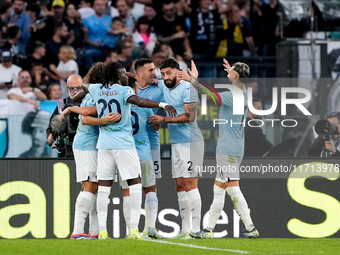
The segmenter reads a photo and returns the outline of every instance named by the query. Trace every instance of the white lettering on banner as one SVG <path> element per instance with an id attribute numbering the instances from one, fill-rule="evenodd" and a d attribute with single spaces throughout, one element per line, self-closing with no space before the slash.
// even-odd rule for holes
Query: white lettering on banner
<path id="1" fill-rule="evenodd" d="M 298 125 L 298 123 L 296 120 L 292 119 L 284 119 L 280 122 L 280 120 L 278 119 L 264 119 L 266 120 L 249 120 L 247 123 L 249 127 L 261 127 L 264 125 L 264 121 L 267 123 L 267 122 L 271 122 L 271 127 L 274 127 L 274 122 L 279 122 L 283 128 L 284 127 L 294 127 Z M 216 125 L 225 125 L 229 123 L 230 127 L 232 127 L 236 125 L 240 125 L 244 127 L 246 122 L 245 123 L 245 119 L 243 122 L 232 122 L 232 120 L 220 119 L 214 119 L 213 122 L 213 127 L 216 127 Z M 255 121 L 262 123 L 258 126 L 254 125 L 253 125 L 250 123 Z M 289 122 L 293 122 L 295 124 L 288 125 L 286 125 L 290 123 Z M 284 124 L 286 122 L 287 122 L 289 123 Z"/>
<path id="2" fill-rule="evenodd" d="M 164 232 L 160 230 L 159 231 L 159 232 L 163 237 L 168 238 L 176 236 L 180 230 L 180 226 L 175 222 L 170 221 L 165 219 L 165 215 L 168 214 L 178 217 L 179 216 L 179 212 L 177 210 L 173 209 L 163 209 L 163 210 L 159 212 L 158 217 L 159 223 L 160 223 L 165 226 L 167 226 L 174 229 L 173 230 L 173 231 L 169 233 L 170 232 Z"/>
<path id="3" fill-rule="evenodd" d="M 281 115 L 286 115 L 286 108 L 288 104 L 295 105 L 305 116 L 312 115 L 302 104 L 307 102 L 311 99 L 311 95 L 310 91 L 304 88 L 281 87 Z M 229 89 L 232 94 L 233 98 L 233 115 L 244 115 L 244 96 L 242 90 L 233 85 L 227 84 L 215 84 L 215 88 Z M 273 87 L 272 90 L 272 105 L 270 109 L 264 110 L 258 110 L 254 108 L 252 103 L 253 97 L 252 92 L 252 88 L 248 88 L 247 94 L 248 98 L 248 107 L 251 112 L 257 115 L 269 115 L 275 112 L 277 108 L 278 102 L 278 97 L 277 88 Z M 201 97 L 202 106 L 201 111 L 201 115 L 206 115 L 207 96 L 204 93 Z M 304 98 L 300 98 L 288 99 L 287 96 L 288 93 L 298 93 L 306 95 Z"/>

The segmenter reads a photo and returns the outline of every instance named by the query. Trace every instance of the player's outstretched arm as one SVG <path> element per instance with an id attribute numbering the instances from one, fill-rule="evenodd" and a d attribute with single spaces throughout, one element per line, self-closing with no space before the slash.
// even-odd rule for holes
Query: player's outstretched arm
<path id="1" fill-rule="evenodd" d="M 198 75 L 198 71 L 196 66 L 193 60 L 191 60 L 191 70 L 188 68 L 189 75 L 186 71 L 177 71 L 177 77 L 185 81 L 190 82 L 197 91 L 198 93 L 203 94 L 207 94 L 211 96 L 206 98 L 209 100 L 213 100 L 213 97 L 215 100 L 219 100 L 217 96 L 206 87 L 201 84 L 197 81 Z"/>
<path id="2" fill-rule="evenodd" d="M 82 120 L 82 124 L 87 125 L 94 126 L 99 125 L 103 125 L 116 123 L 120 121 L 122 116 L 121 114 L 111 112 L 113 113 L 109 113 L 103 118 L 98 118 L 90 116 L 83 116 Z"/>
<path id="3" fill-rule="evenodd" d="M 138 105 L 136 106 L 147 108 L 162 108 L 164 109 L 168 112 L 169 116 L 176 116 L 177 114 L 177 112 L 175 108 L 171 105 L 165 104 L 167 103 L 153 101 L 145 98 L 142 98 L 138 96 L 134 95 L 134 96 L 129 97 L 127 101 L 128 103 Z"/>
<path id="4" fill-rule="evenodd" d="M 178 116 L 172 117 L 165 117 L 157 115 L 155 115 L 149 116 L 148 120 L 151 121 L 150 124 L 151 125 L 157 124 L 172 123 L 187 123 L 195 121 L 196 115 L 196 113 L 197 103 L 185 103 L 184 105 L 185 113 Z"/>
<path id="5" fill-rule="evenodd" d="M 96 106 L 86 106 L 82 107 L 69 107 L 64 110 L 60 115 L 60 120 L 61 122 L 63 118 L 65 115 L 65 119 L 69 113 L 69 112 L 73 112 L 84 116 L 94 115 L 98 113 L 97 112 Z"/>
<path id="6" fill-rule="evenodd" d="M 85 97 L 88 92 L 87 92 L 83 90 L 77 93 L 77 94 L 70 98 L 75 102 L 79 102 Z"/>

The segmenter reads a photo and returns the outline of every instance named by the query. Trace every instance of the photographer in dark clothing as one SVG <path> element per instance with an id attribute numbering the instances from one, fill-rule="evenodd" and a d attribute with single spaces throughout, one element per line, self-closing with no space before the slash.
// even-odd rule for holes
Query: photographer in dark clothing
<path id="1" fill-rule="evenodd" d="M 339 135 L 340 127 L 340 112 L 330 112 L 325 114 L 324 120 L 320 120 L 316 123 L 315 127 L 315 131 L 320 135 L 315 139 L 308 152 L 308 156 L 313 157 L 340 157 L 340 139 Z"/>
<path id="2" fill-rule="evenodd" d="M 245 133 L 245 146 L 244 157 L 261 157 L 267 152 L 274 147 L 273 146 L 268 140 L 267 140 L 265 135 L 264 135 L 262 130 L 259 126 L 255 120 L 257 119 L 260 120 L 261 116 L 253 113 L 249 111 L 248 114 L 244 131 Z M 258 110 L 262 110 L 262 108 L 261 101 L 257 98 L 253 97 L 253 107 Z M 250 122 L 249 125 L 248 124 L 249 120 Z"/>
<path id="3" fill-rule="evenodd" d="M 75 103 L 72 99 L 78 92 L 82 90 L 82 86 L 83 82 L 82 78 L 79 75 L 79 79 L 72 79 L 72 82 L 67 81 L 67 87 L 69 95 L 70 96 L 64 99 L 63 98 L 63 103 L 58 103 L 58 105 L 55 109 L 51 117 L 49 125 L 47 129 L 46 128 L 47 140 L 50 146 L 51 145 L 53 144 L 57 138 L 57 134 L 54 133 L 51 127 L 51 120 L 52 120 L 54 116 L 59 114 L 66 108 L 70 106 L 80 106 L 80 101 L 79 103 Z M 78 123 L 78 116 L 70 115 L 68 120 L 68 124 L 69 124 L 67 128 L 69 131 L 75 131 L 73 132 L 68 132 L 68 140 L 71 144 L 66 144 L 66 151 L 58 151 L 59 153 L 59 157 L 73 157 L 72 147 L 72 143 L 73 139 L 75 135 Z M 71 146 L 70 148 L 67 147 Z"/>

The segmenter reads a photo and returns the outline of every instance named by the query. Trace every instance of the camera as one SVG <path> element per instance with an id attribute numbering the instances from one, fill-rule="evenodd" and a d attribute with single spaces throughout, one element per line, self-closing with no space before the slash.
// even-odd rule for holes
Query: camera
<path id="1" fill-rule="evenodd" d="M 77 113 L 70 112 L 67 117 L 60 121 L 60 115 L 53 116 L 50 122 L 50 126 L 52 131 L 52 136 L 56 138 L 55 148 L 56 148 L 59 154 L 59 157 L 73 157 L 73 153 L 72 146 L 75 135 L 78 127 L 79 117 Z M 63 110 L 71 106 L 79 106 L 79 103 L 73 102 L 70 98 L 66 98 L 64 107 L 61 109 Z"/>
<path id="2" fill-rule="evenodd" d="M 319 120 L 315 125 L 315 130 L 318 135 L 325 136 L 327 141 L 329 140 L 330 136 L 330 135 L 334 135 L 339 133 L 339 129 L 337 125 L 331 123 L 327 120 Z"/>

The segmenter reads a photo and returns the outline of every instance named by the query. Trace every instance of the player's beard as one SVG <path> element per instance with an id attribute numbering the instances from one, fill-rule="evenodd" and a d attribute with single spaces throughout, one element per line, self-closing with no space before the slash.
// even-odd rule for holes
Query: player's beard
<path id="1" fill-rule="evenodd" d="M 170 79 L 164 80 L 164 84 L 167 86 L 165 87 L 172 88 L 176 85 L 177 81 L 177 78 L 175 77 L 171 80 Z M 168 83 L 167 82 L 171 81 L 172 82 Z"/>

